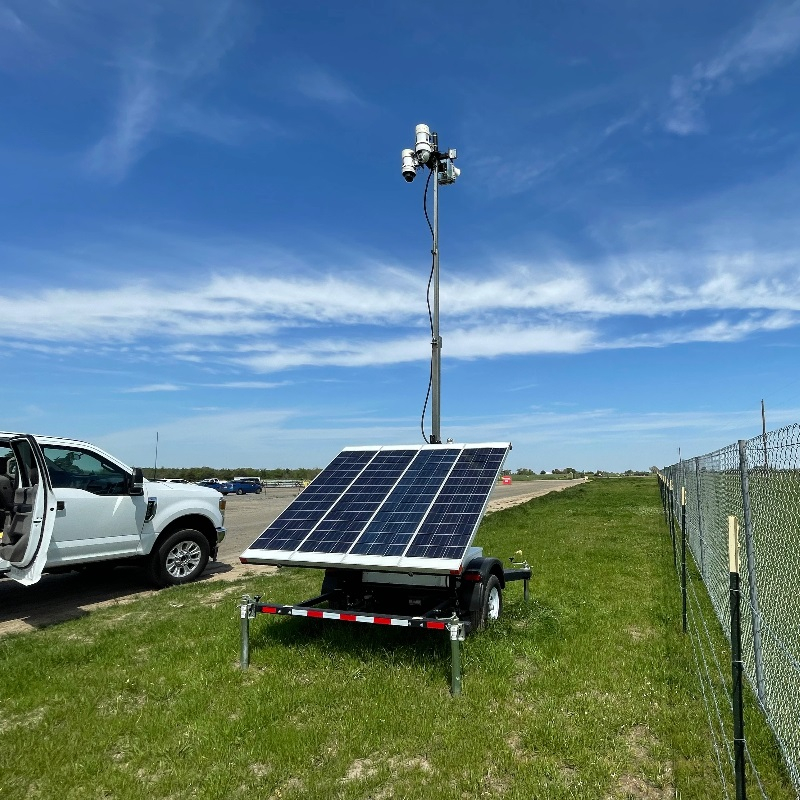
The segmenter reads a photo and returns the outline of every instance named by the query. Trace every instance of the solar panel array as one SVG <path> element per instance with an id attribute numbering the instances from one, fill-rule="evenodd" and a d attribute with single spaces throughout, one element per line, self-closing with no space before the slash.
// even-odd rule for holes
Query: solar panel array
<path id="1" fill-rule="evenodd" d="M 365 447 L 344 449 L 241 556 L 249 563 L 286 564 L 313 566 L 373 567 L 387 569 L 445 572 L 458 567 L 475 534 L 510 446 L 506 443 Z"/>

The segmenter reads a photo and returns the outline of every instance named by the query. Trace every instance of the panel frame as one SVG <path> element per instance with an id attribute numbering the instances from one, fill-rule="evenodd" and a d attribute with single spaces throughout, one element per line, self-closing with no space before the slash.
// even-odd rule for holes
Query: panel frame
<path id="1" fill-rule="evenodd" d="M 412 445 L 366 445 L 345 447 L 336 455 L 347 452 L 374 452 L 376 457 L 381 452 L 395 450 L 416 450 L 417 452 L 375 510 L 361 532 L 350 545 L 347 552 L 331 553 L 298 550 L 328 515 L 353 484 L 374 461 L 374 456 L 332 503 L 330 507 L 303 539 L 293 550 L 269 550 L 253 547 L 270 526 L 253 543 L 240 557 L 244 563 L 251 564 L 321 568 L 369 569 L 388 572 L 451 574 L 460 572 L 464 556 L 469 550 L 488 505 L 492 490 L 487 493 L 482 507 L 464 547 L 461 558 L 447 558 L 365 555 L 349 552 L 354 548 L 369 525 L 422 450 L 457 450 L 459 454 L 440 483 L 437 490 L 404 549 L 404 553 L 409 549 L 455 467 L 462 452 L 466 450 L 491 449 L 500 449 L 504 450 L 495 478 L 500 474 L 511 446 L 510 442 L 486 442 L 482 443 L 455 443 Z"/>

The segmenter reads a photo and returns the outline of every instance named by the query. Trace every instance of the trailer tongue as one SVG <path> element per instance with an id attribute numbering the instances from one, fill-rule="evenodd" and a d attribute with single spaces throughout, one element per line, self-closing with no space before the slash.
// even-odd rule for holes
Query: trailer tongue
<path id="1" fill-rule="evenodd" d="M 241 666 L 249 664 L 249 623 L 258 613 L 417 628 L 448 633 L 452 645 L 453 665 L 452 693 L 460 694 L 460 643 L 471 630 L 479 630 L 502 613 L 502 593 L 508 581 L 523 580 L 526 601 L 531 570 L 527 562 L 511 563 L 506 570 L 497 558 L 487 558 L 472 542 L 510 447 L 509 443 L 449 444 L 345 448 L 240 557 L 243 563 L 325 568 L 321 594 L 295 606 L 260 602 L 260 597 L 244 596 L 241 607 L 242 639 Z"/>

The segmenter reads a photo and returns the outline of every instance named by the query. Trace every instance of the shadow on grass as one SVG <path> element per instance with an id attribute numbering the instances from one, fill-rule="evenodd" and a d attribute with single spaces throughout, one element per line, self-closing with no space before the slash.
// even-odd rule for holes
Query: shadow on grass
<path id="1" fill-rule="evenodd" d="M 259 654 L 274 647 L 305 650 L 313 659 L 375 663 L 387 666 L 421 667 L 434 671 L 437 676 L 449 680 L 451 672 L 451 648 L 449 632 L 294 617 L 277 617 L 259 614 L 250 626 L 250 646 L 251 664 L 258 666 Z M 465 643 L 465 650 L 478 652 L 488 648 L 509 649 L 535 640 L 541 642 L 558 636 L 560 631 L 559 615 L 555 607 L 536 600 L 520 602 L 507 606 L 501 619 L 486 630 L 470 634 Z"/>

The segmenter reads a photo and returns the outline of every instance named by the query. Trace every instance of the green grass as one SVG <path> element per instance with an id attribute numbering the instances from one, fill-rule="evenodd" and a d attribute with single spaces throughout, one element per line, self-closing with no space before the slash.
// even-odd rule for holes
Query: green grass
<path id="1" fill-rule="evenodd" d="M 0 797 L 5 798 L 305 798 L 669 798 L 707 798 L 721 795 L 689 644 L 680 632 L 680 596 L 654 479 L 592 482 L 487 517 L 477 539 L 490 554 L 505 558 L 521 548 L 534 569 L 530 604 L 523 604 L 521 584 L 510 584 L 502 620 L 487 632 L 470 638 L 464 646 L 464 695 L 449 697 L 449 641 L 434 633 L 260 616 L 251 625 L 251 669 L 239 671 L 238 598 L 244 591 L 289 604 L 316 594 L 321 573 L 310 570 L 287 570 L 234 583 L 208 583 L 173 589 L 45 630 L 0 640 Z M 755 753 L 772 799 L 794 797 L 762 724 Z"/>

